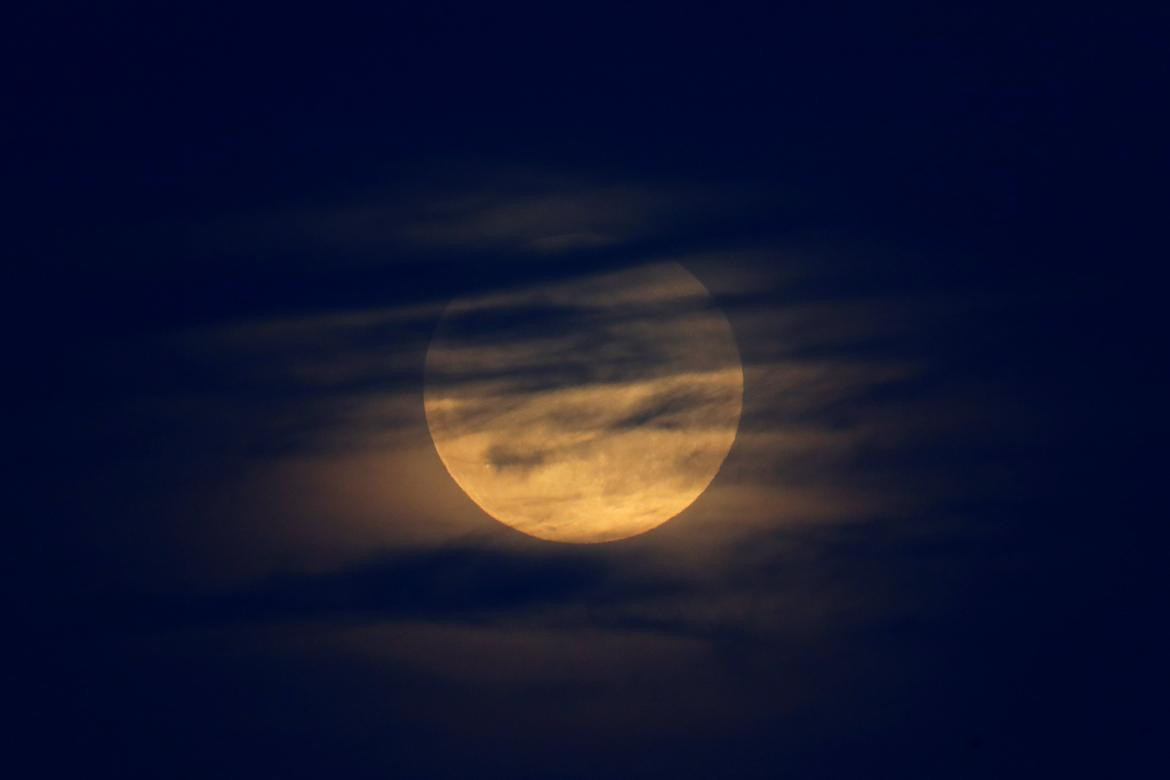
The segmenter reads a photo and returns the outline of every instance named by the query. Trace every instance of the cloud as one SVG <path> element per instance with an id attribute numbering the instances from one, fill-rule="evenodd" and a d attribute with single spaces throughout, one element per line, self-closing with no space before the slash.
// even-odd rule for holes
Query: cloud
<path id="1" fill-rule="evenodd" d="M 481 547 L 449 545 L 426 551 L 385 553 L 370 561 L 329 572 L 274 574 L 256 582 L 221 591 L 172 597 L 162 601 L 143 599 L 100 610 L 104 619 L 136 630 L 155 631 L 204 625 L 318 620 L 470 620 L 504 612 L 528 609 L 550 602 L 571 601 L 586 593 L 602 595 L 617 576 L 598 558 L 568 553 L 534 555 Z"/>
<path id="2" fill-rule="evenodd" d="M 744 568 L 731 578 L 716 565 L 697 572 L 646 544 L 623 547 L 549 546 L 532 541 L 506 544 L 484 538 L 429 547 L 386 551 L 359 561 L 321 571 L 287 571 L 222 585 L 141 593 L 98 592 L 85 598 L 90 621 L 82 619 L 63 629 L 73 632 L 154 635 L 236 626 L 273 626 L 315 623 L 342 628 L 353 625 L 448 625 L 474 627 L 512 625 L 516 630 L 636 633 L 715 643 L 747 641 L 777 632 L 799 635 L 816 625 L 820 611 L 832 608 L 833 599 L 773 591 L 776 584 L 804 581 L 816 563 L 800 541 L 774 542 L 739 557 Z M 770 612 L 782 603 L 790 615 L 787 624 L 775 624 Z M 773 568 L 782 548 L 790 564 L 781 571 Z"/>
<path id="3" fill-rule="evenodd" d="M 345 257 L 369 256 L 392 262 L 457 253 L 462 255 L 525 258 L 595 256 L 630 245 L 669 240 L 692 232 L 697 224 L 716 224 L 736 219 L 736 212 L 749 207 L 748 199 L 725 192 L 667 183 L 652 183 L 507 168 L 450 175 L 430 171 L 411 175 L 395 189 L 366 192 L 360 197 L 296 205 L 213 221 L 192 233 L 193 242 L 210 248 L 260 246 L 268 252 L 330 251 Z"/>
<path id="4" fill-rule="evenodd" d="M 342 566 L 390 546 L 438 544 L 493 525 L 453 484 L 435 454 L 422 405 L 426 354 L 446 301 L 267 317 L 186 329 L 169 343 L 185 382 L 130 407 L 138 428 L 170 427 L 169 452 L 237 463 L 211 494 L 229 493 L 220 523 L 199 523 L 194 516 L 210 499 L 191 499 L 185 555 L 199 559 L 211 577 L 256 576 L 284 565 Z M 906 397 L 928 368 L 902 334 L 936 315 L 937 306 L 890 296 L 822 300 L 804 280 L 825 272 L 792 259 L 789 270 L 777 270 L 768 252 L 738 253 L 735 273 L 722 276 L 709 255 L 697 254 L 693 263 L 722 294 L 715 300 L 732 324 L 744 367 L 743 416 L 737 441 L 709 491 L 676 522 L 711 540 L 795 524 L 851 523 L 905 505 L 907 476 L 884 477 L 876 464 L 901 459 L 937 435 L 949 401 Z M 447 321 L 446 333 L 459 358 L 452 371 L 432 363 L 433 376 L 461 399 L 463 422 L 513 419 L 519 438 L 485 445 L 486 460 L 502 472 L 529 476 L 556 463 L 566 453 L 533 433 L 541 430 L 661 433 L 723 425 L 721 384 L 722 352 L 696 348 L 709 302 L 685 289 L 657 283 L 653 265 L 485 291 L 476 297 L 483 304 Z M 582 396 L 571 409 L 553 401 L 564 392 Z M 967 424 L 951 416 L 954 435 Z M 536 404 L 524 416 L 520 402 Z M 635 338 L 613 339 L 615 330 Z M 226 557 L 234 549 L 255 551 Z"/>
<path id="5" fill-rule="evenodd" d="M 610 246 L 631 239 L 663 213 L 667 200 L 665 196 L 621 187 L 611 188 L 581 188 L 502 198 L 485 194 L 432 204 L 400 229 L 398 237 L 420 247 L 470 249 L 474 251 L 506 249 L 548 254 Z"/>

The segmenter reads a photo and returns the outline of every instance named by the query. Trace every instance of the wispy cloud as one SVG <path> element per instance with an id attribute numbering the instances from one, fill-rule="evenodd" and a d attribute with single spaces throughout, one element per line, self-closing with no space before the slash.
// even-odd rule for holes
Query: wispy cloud
<path id="1" fill-rule="evenodd" d="M 381 550 L 434 545 L 499 527 L 465 497 L 444 470 L 434 450 L 423 410 L 423 382 L 427 350 L 446 301 L 397 307 L 358 309 L 261 319 L 187 330 L 178 345 L 194 370 L 216 377 L 215 385 L 171 407 L 201 423 L 201 438 L 231 429 L 234 457 L 240 457 L 241 431 L 249 453 L 233 483 L 230 516 L 198 532 L 210 540 L 186 549 L 209 551 L 203 564 L 213 576 L 257 576 L 277 568 L 343 567 Z M 823 271 L 777 251 L 738 252 L 733 274 L 722 275 L 711 254 L 697 253 L 692 265 L 719 292 L 715 300 L 731 322 L 744 365 L 743 415 L 736 442 L 713 485 L 680 517 L 652 536 L 683 559 L 693 543 L 724 549 L 735 540 L 786 529 L 856 524 L 907 511 L 946 491 L 942 483 L 903 468 L 894 478 L 882 463 L 906 463 L 941 435 L 974 435 L 979 421 L 944 390 L 923 390 L 931 365 L 906 334 L 937 320 L 944 301 L 892 295 L 826 299 L 804 282 Z M 575 294 L 550 300 L 545 283 L 480 293 L 494 313 L 466 330 L 466 356 L 452 380 L 465 385 L 467 402 L 492 418 L 505 414 L 519 395 L 609 386 L 656 374 L 655 361 L 634 355 L 619 376 L 596 373 L 607 341 L 569 343 L 560 335 L 583 327 L 644 327 L 630 316 L 630 286 L 612 283 L 619 273 L 575 278 L 563 288 Z M 702 412 L 695 386 L 679 379 L 631 405 L 600 403 L 596 419 L 561 420 L 555 424 L 618 427 Z M 513 445 L 487 451 L 503 473 L 529 470 L 550 463 L 543 448 Z M 695 305 L 662 289 L 648 338 L 659 328 L 686 328 Z M 500 373 L 501 360 L 513 365 L 538 346 L 564 359 Z M 258 552 L 216 564 L 211 558 L 241 544 Z M 155 414 L 173 414 L 158 398 Z M 688 361 L 710 355 L 697 349 Z"/>
<path id="2" fill-rule="evenodd" d="M 652 184 L 579 176 L 539 174 L 512 168 L 475 176 L 472 172 L 445 182 L 415 181 L 406 198 L 400 190 L 366 193 L 363 197 L 300 205 L 214 222 L 195 235 L 196 243 L 221 246 L 227 241 L 237 246 L 260 245 L 272 249 L 328 251 L 343 253 L 377 253 L 382 261 L 455 252 L 476 256 L 505 254 L 517 258 L 597 253 L 647 241 L 659 241 L 693 231 L 696 224 L 716 224 L 734 217 L 737 210 L 748 207 L 748 201 L 742 196 L 678 185 Z"/>

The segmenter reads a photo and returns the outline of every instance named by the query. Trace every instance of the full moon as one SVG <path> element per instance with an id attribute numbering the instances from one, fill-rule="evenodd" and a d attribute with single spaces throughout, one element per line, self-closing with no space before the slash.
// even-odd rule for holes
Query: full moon
<path id="1" fill-rule="evenodd" d="M 557 542 L 594 543 L 623 539 L 649 531 L 682 512 L 700 496 L 716 476 L 735 439 L 742 408 L 743 369 L 730 325 L 700 281 L 678 263 L 661 263 L 628 270 L 454 301 L 446 309 L 427 352 L 424 404 L 427 423 L 438 454 L 454 481 L 487 514 L 526 535 Z"/>

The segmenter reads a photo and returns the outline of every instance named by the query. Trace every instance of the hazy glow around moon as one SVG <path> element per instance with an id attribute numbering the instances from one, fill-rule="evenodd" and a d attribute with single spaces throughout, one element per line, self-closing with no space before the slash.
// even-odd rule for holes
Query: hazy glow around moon
<path id="1" fill-rule="evenodd" d="M 718 471 L 735 438 L 742 407 L 743 373 L 730 325 L 699 281 L 677 263 L 665 263 L 516 292 L 456 301 L 448 307 L 428 351 L 424 400 L 427 422 L 439 456 L 456 483 L 488 514 L 521 532 L 547 540 L 584 543 L 617 540 L 646 532 L 681 512 L 705 490 Z"/>

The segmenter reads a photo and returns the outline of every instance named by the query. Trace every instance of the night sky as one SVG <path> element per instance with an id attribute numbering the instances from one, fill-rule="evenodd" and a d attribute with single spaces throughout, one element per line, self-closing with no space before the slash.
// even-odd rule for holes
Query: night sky
<path id="1" fill-rule="evenodd" d="M 59 5 L 16 15 L 5 59 L 7 507 L 5 759 L 19 777 L 1007 778 L 1156 776 L 1165 756 L 1165 427 L 1167 143 L 1167 12 L 1020 3 L 616 7 L 567 2 L 526 9 L 423 2 L 355 8 Z M 422 410 L 426 351 L 449 301 L 473 295 L 515 301 L 550 285 L 600 284 L 673 261 L 700 279 L 730 323 L 743 366 L 743 408 L 735 443 L 707 492 L 672 521 L 630 540 L 580 545 L 541 541 L 508 528 L 478 509 L 443 470 Z M 564 326 L 566 314 L 525 308 L 461 334 L 492 351 Z M 593 354 L 563 347 L 567 365 L 589 374 Z"/>

